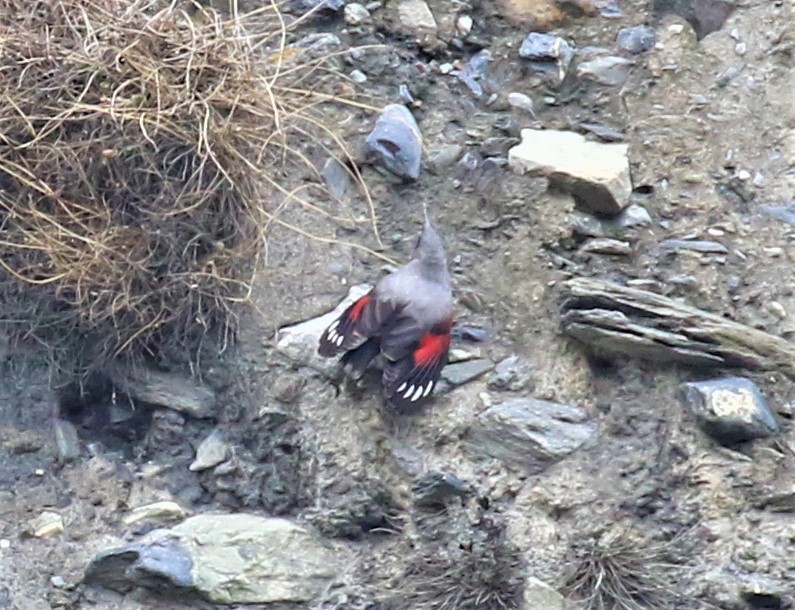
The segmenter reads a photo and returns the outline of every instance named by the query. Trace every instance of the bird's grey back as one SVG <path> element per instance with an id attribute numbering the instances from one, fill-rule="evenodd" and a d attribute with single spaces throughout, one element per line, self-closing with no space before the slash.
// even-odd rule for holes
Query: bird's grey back
<path id="1" fill-rule="evenodd" d="M 422 322 L 429 327 L 450 317 L 453 311 L 453 300 L 449 283 L 449 278 L 446 274 L 441 280 L 428 278 L 423 272 L 421 262 L 415 259 L 379 281 L 377 287 L 379 299 L 389 300 L 398 305 L 404 307 L 403 311 L 408 315 Z"/>

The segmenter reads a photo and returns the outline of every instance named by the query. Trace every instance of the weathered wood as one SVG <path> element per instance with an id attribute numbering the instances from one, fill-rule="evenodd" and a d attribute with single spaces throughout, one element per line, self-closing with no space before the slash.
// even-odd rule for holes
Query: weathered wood
<path id="1" fill-rule="evenodd" d="M 780 371 L 795 379 L 795 344 L 776 336 L 679 302 L 652 292 L 623 286 L 609 281 L 587 278 L 575 278 L 564 283 L 564 299 L 562 307 L 562 330 L 568 335 L 599 350 L 653 360 L 685 363 L 706 366 L 723 366 Z"/>
<path id="2" fill-rule="evenodd" d="M 217 400 L 214 391 L 181 374 L 161 372 L 142 367 L 115 367 L 111 372 L 111 378 L 117 389 L 138 400 L 168 408 L 199 418 L 209 418 L 215 415 Z"/>

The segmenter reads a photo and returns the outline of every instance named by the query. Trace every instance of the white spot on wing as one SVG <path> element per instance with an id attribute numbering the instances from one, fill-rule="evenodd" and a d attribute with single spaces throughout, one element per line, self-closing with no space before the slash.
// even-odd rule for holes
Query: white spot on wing
<path id="1" fill-rule="evenodd" d="M 423 397 L 427 397 L 431 392 L 434 386 L 434 382 L 430 382 L 423 393 Z"/>
<path id="2" fill-rule="evenodd" d="M 403 396 L 405 398 L 409 398 L 412 394 L 414 392 L 415 386 L 413 385 L 411 385 L 408 389 Z"/>
<path id="3" fill-rule="evenodd" d="M 411 402 L 417 401 L 423 394 L 424 388 L 421 386 L 419 386 L 414 394 L 411 398 Z"/>
<path id="4" fill-rule="evenodd" d="M 329 327 L 329 331 L 333 331 L 334 330 L 339 326 L 340 320 L 338 319 Z"/>
<path id="5" fill-rule="evenodd" d="M 335 343 L 338 347 L 342 345 L 344 338 L 345 337 L 339 336 L 338 336 L 335 342 Z"/>
<path id="6" fill-rule="evenodd" d="M 407 386 L 407 382 L 404 382 L 397 388 L 396 392 L 399 393 L 403 391 Z"/>

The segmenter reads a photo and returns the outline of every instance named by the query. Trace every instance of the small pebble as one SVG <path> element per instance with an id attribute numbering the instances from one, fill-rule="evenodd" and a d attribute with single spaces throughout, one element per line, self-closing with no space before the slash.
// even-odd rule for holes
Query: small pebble
<path id="1" fill-rule="evenodd" d="M 62 576 L 53 576 L 50 578 L 50 582 L 53 587 L 60 588 L 64 587 L 66 583 Z"/>
<path id="2" fill-rule="evenodd" d="M 753 177 L 752 184 L 757 187 L 761 187 L 764 183 L 764 177 L 760 172 L 756 172 Z"/>
<path id="3" fill-rule="evenodd" d="M 735 53 L 740 56 L 742 56 L 746 54 L 747 50 L 747 46 L 745 42 L 740 42 L 735 45 Z"/>
<path id="4" fill-rule="evenodd" d="M 217 428 L 203 440 L 197 449 L 196 454 L 196 459 L 189 465 L 189 470 L 193 472 L 199 471 L 211 468 L 226 460 L 229 453 L 229 448 L 219 430 Z"/>
<path id="5" fill-rule="evenodd" d="M 404 103 L 411 104 L 415 102 L 414 98 L 411 93 L 407 85 L 401 84 L 398 89 L 398 94 L 400 98 Z"/>
<path id="6" fill-rule="evenodd" d="M 751 173 L 746 170 L 739 170 L 737 174 L 737 178 L 742 181 L 746 181 L 750 179 L 751 177 Z"/>
<path id="7" fill-rule="evenodd" d="M 533 99 L 523 93 L 515 92 L 511 92 L 507 97 L 509 105 L 517 109 L 527 112 L 535 118 Z"/>
<path id="8" fill-rule="evenodd" d="M 655 42 L 653 30 L 646 26 L 638 26 L 634 27 L 629 27 L 621 29 L 618 33 L 616 41 L 619 47 L 633 54 L 638 54 L 653 48 Z"/>
<path id="9" fill-rule="evenodd" d="M 35 469 L 34 472 L 35 476 L 43 477 L 45 475 L 45 471 L 44 470 L 39 468 L 40 469 Z"/>
<path id="10" fill-rule="evenodd" d="M 133 508 L 128 515 L 123 518 L 123 524 L 130 525 L 145 520 L 150 520 L 165 521 L 173 519 L 180 519 L 185 517 L 185 512 L 180 505 L 175 502 L 169 501 L 163 501 Z"/>
<path id="11" fill-rule="evenodd" d="M 780 303 L 776 301 L 769 302 L 768 308 L 772 314 L 782 320 L 787 318 L 787 314 L 786 310 Z"/>
<path id="12" fill-rule="evenodd" d="M 456 29 L 458 33 L 461 37 L 465 37 L 471 32 L 474 23 L 472 17 L 468 15 L 463 15 L 458 18 L 456 25 Z"/>
<path id="13" fill-rule="evenodd" d="M 629 243 L 611 238 L 598 238 L 587 241 L 580 249 L 580 253 L 590 253 L 620 256 L 627 256 L 632 253 L 632 249 Z"/>
<path id="14" fill-rule="evenodd" d="M 11 541 L 7 539 L 0 539 L 0 549 L 6 549 L 10 548 L 11 545 Z"/>
<path id="15" fill-rule="evenodd" d="M 344 20 L 350 25 L 360 25 L 370 21 L 371 19 L 370 11 L 363 5 L 358 3 L 350 3 L 345 6 L 344 13 Z"/>
<path id="16" fill-rule="evenodd" d="M 358 84 L 362 84 L 368 80 L 367 76 L 359 70 L 353 70 L 350 74 L 351 79 Z"/>
<path id="17" fill-rule="evenodd" d="M 41 538 L 55 536 L 64 532 L 64 523 L 60 514 L 49 511 L 44 511 L 37 517 L 31 520 L 28 524 L 28 532 L 34 536 Z"/>
<path id="18" fill-rule="evenodd" d="M 439 70 L 441 74 L 446 75 L 451 73 L 454 69 L 454 68 L 453 64 L 449 63 L 444 63 L 439 66 Z"/>

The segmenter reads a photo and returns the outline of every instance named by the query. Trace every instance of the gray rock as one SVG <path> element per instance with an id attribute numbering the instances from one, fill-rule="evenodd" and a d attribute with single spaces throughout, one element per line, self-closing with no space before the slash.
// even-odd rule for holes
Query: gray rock
<path id="1" fill-rule="evenodd" d="M 568 191 L 585 206 L 596 212 L 615 215 L 627 206 L 632 190 L 628 157 L 628 144 L 590 142 L 578 133 L 552 130 L 522 129 L 521 134 L 522 142 L 509 151 L 509 165 L 518 174 L 543 175 L 562 189 Z"/>
<path id="2" fill-rule="evenodd" d="M 316 365 L 320 370 L 332 366 L 336 366 L 332 359 L 325 359 L 317 355 L 317 351 L 320 337 L 329 325 L 335 320 L 356 300 L 368 292 L 373 286 L 361 284 L 351 287 L 346 298 L 331 311 L 319 317 L 279 329 L 276 339 L 276 349 L 299 363 Z"/>
<path id="3" fill-rule="evenodd" d="M 64 578 L 58 575 L 54 575 L 50 577 L 50 583 L 53 587 L 58 588 L 62 588 L 67 584 Z"/>
<path id="4" fill-rule="evenodd" d="M 660 247 L 664 250 L 674 251 L 677 250 L 686 250 L 704 253 L 728 254 L 727 248 L 718 242 L 701 240 L 691 240 L 669 239 L 660 243 Z"/>
<path id="5" fill-rule="evenodd" d="M 446 499 L 453 497 L 462 497 L 467 495 L 469 491 L 467 484 L 452 473 L 434 472 L 425 475 L 415 482 L 412 488 L 412 493 L 415 505 L 427 507 L 435 507 L 444 505 Z"/>
<path id="6" fill-rule="evenodd" d="M 578 407 L 529 398 L 516 398 L 490 407 L 478 415 L 470 433 L 469 449 L 472 453 L 499 459 L 512 466 L 537 475 L 552 464 L 565 458 L 577 450 L 594 442 L 597 436 L 597 425 L 589 417 L 586 411 Z"/>
<path id="7" fill-rule="evenodd" d="M 442 170 L 451 166 L 460 158 L 464 151 L 464 147 L 459 144 L 445 144 L 433 150 L 429 155 L 426 163 L 428 171 L 434 174 L 440 174 Z"/>
<path id="8" fill-rule="evenodd" d="M 579 249 L 579 253 L 590 253 L 617 256 L 628 256 L 632 254 L 632 249 L 630 244 L 624 241 L 611 238 L 596 238 L 588 241 Z"/>
<path id="9" fill-rule="evenodd" d="M 654 46 L 655 42 L 654 31 L 650 28 L 646 26 L 634 26 L 620 29 L 618 33 L 616 41 L 619 47 L 632 54 L 639 54 L 649 50 Z"/>
<path id="10" fill-rule="evenodd" d="M 344 11 L 344 18 L 347 24 L 354 26 L 360 25 L 371 21 L 371 15 L 368 9 L 360 3 L 353 2 L 346 5 Z"/>
<path id="11" fill-rule="evenodd" d="M 528 35 L 522 43 L 519 52 L 520 57 L 534 61 L 547 62 L 560 62 L 563 66 L 568 66 L 574 56 L 574 51 L 566 40 L 560 37 L 549 34 L 533 32 Z"/>
<path id="12" fill-rule="evenodd" d="M 135 543 L 123 547 L 110 549 L 97 554 L 87 568 L 83 579 L 86 584 L 97 585 L 122 593 L 126 593 L 137 587 L 149 588 L 161 593 L 194 587 L 195 583 L 192 571 L 194 566 L 190 553 L 176 542 L 164 540 L 147 543 Z"/>
<path id="13" fill-rule="evenodd" d="M 488 359 L 476 359 L 447 365 L 442 371 L 441 376 L 454 386 L 461 385 L 473 380 L 494 368 L 494 362 Z"/>
<path id="14" fill-rule="evenodd" d="M 325 12 L 338 12 L 345 4 L 345 0 L 292 0 L 289 5 L 293 11 L 306 13 L 310 11 Z"/>
<path id="15" fill-rule="evenodd" d="M 326 185 L 331 196 L 338 200 L 342 199 L 348 187 L 349 183 L 348 173 L 341 163 L 334 158 L 329 158 L 324 165 L 322 173 Z"/>
<path id="16" fill-rule="evenodd" d="M 584 122 L 585 123 L 576 123 L 576 127 L 586 132 L 591 133 L 598 137 L 601 140 L 607 142 L 622 142 L 626 139 L 624 133 L 615 128 L 605 124 Z"/>
<path id="17" fill-rule="evenodd" d="M 629 228 L 641 226 L 649 226 L 653 222 L 650 214 L 645 207 L 636 204 L 626 207 L 616 218 L 604 221 L 607 226 L 615 226 L 621 228 Z"/>
<path id="18" fill-rule="evenodd" d="M 507 98 L 508 104 L 512 107 L 526 112 L 535 117 L 533 100 L 525 94 L 518 92 L 510 92 Z"/>
<path id="19" fill-rule="evenodd" d="M 196 459 L 189 465 L 189 470 L 195 472 L 211 468 L 226 460 L 229 454 L 229 449 L 219 429 L 215 429 L 201 442 L 196 452 Z"/>
<path id="20" fill-rule="evenodd" d="M 519 56 L 530 61 L 531 68 L 544 75 L 551 84 L 557 85 L 563 82 L 574 57 L 574 51 L 565 39 L 548 34 L 534 32 L 529 34 L 523 42 L 519 51 Z"/>
<path id="21" fill-rule="evenodd" d="M 185 512 L 180 505 L 172 501 L 161 501 L 133 508 L 122 520 L 125 525 L 131 525 L 138 522 L 143 521 L 157 520 L 162 521 L 181 519 L 185 517 Z"/>
<path id="22" fill-rule="evenodd" d="M 369 158 L 378 162 L 395 175 L 406 180 L 414 181 L 418 179 L 420 172 L 422 153 L 422 134 L 410 110 L 402 104 L 390 104 L 384 108 L 373 129 L 366 139 L 367 154 Z"/>
<path id="23" fill-rule="evenodd" d="M 433 14 L 428 4 L 423 0 L 399 0 L 397 5 L 398 15 L 401 25 L 406 29 L 418 36 L 435 33 L 437 29 L 437 24 Z"/>
<path id="24" fill-rule="evenodd" d="M 481 154 L 485 157 L 502 156 L 502 157 L 507 156 L 509 149 L 519 143 L 519 139 L 511 137 L 490 137 L 483 141 L 479 148 Z"/>
<path id="25" fill-rule="evenodd" d="M 335 48 L 341 46 L 341 39 L 332 33 L 313 33 L 305 36 L 296 43 L 296 46 L 301 49 L 306 53 L 310 55 L 319 56 L 330 53 Z"/>
<path id="26" fill-rule="evenodd" d="M 728 377 L 724 378 L 681 384 L 679 391 L 679 399 L 692 410 L 700 426 L 709 434 L 723 444 L 731 444 L 770 436 L 778 432 L 780 427 L 764 396 L 754 382 L 749 379 L 740 377 Z"/>
<path id="27" fill-rule="evenodd" d="M 483 49 L 472 56 L 463 69 L 458 74 L 458 79 L 464 83 L 470 90 L 476 98 L 481 98 L 484 92 L 480 82 L 486 75 L 489 64 L 492 60 L 491 52 L 487 49 Z"/>
<path id="28" fill-rule="evenodd" d="M 568 610 L 570 606 L 562 594 L 557 591 L 554 587 L 536 578 L 531 577 L 526 580 L 523 603 L 521 610 Z"/>
<path id="29" fill-rule="evenodd" d="M 795 205 L 791 204 L 789 205 L 765 205 L 761 208 L 764 213 L 771 217 L 784 222 L 795 227 Z"/>
<path id="30" fill-rule="evenodd" d="M 629 73 L 629 67 L 635 63 L 626 58 L 614 56 L 608 56 L 604 57 L 600 57 L 582 63 L 577 66 L 577 73 L 580 78 L 585 78 L 604 85 L 611 86 L 621 86 L 626 83 Z"/>
<path id="31" fill-rule="evenodd" d="M 532 389 L 533 385 L 532 374 L 532 370 L 529 364 L 524 360 L 516 356 L 505 359 L 498 363 L 489 378 L 488 383 L 488 388 L 494 390 L 519 391 Z"/>
<path id="32" fill-rule="evenodd" d="M 211 602 L 223 604 L 263 604 L 281 602 L 305 602 L 314 598 L 340 571 L 346 558 L 340 551 L 325 544 L 313 533 L 285 519 L 267 518 L 248 514 L 197 515 L 168 530 L 156 530 L 149 533 L 139 542 L 99 553 L 88 566 L 84 579 L 88 584 L 97 584 L 124 593 L 135 587 L 140 587 L 183 595 L 192 592 Z"/>
<path id="33" fill-rule="evenodd" d="M 352 80 L 358 84 L 362 84 L 368 80 L 367 76 L 360 70 L 352 70 L 349 75 Z"/>
<path id="34" fill-rule="evenodd" d="M 58 458 L 61 463 L 65 463 L 77 459 L 80 455 L 80 444 L 77 431 L 74 425 L 69 421 L 58 418 L 55 418 L 53 424 L 54 432 L 56 443 Z"/>

